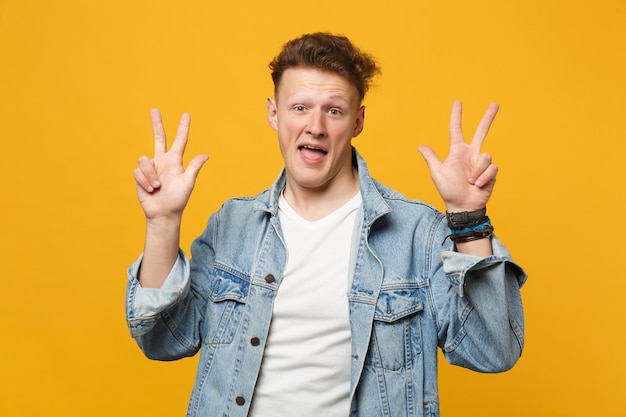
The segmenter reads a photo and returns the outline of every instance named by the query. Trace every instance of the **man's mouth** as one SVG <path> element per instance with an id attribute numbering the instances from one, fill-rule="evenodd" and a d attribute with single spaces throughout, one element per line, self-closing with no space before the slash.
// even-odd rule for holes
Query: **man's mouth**
<path id="1" fill-rule="evenodd" d="M 312 145 L 302 145 L 298 147 L 300 155 L 305 163 L 315 165 L 321 163 L 325 158 L 328 152 L 321 148 L 316 147 Z"/>
<path id="2" fill-rule="evenodd" d="M 310 145 L 301 145 L 303 146 L 299 146 L 299 150 L 304 151 L 308 153 L 308 152 L 325 155 L 327 154 L 327 151 L 323 149 Z"/>

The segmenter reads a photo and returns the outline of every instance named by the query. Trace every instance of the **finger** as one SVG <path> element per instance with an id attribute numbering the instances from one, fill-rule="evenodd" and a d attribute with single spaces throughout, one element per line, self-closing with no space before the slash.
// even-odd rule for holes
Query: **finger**
<path id="1" fill-rule="evenodd" d="M 498 171 L 498 167 L 494 164 L 490 164 L 488 168 L 483 171 L 483 172 L 477 179 L 474 183 L 475 186 L 482 188 L 490 184 L 491 183 L 495 182 Z"/>
<path id="2" fill-rule="evenodd" d="M 498 104 L 492 103 L 488 108 L 480 122 L 475 132 L 474 136 L 472 140 L 471 146 L 479 150 L 486 137 L 499 109 Z"/>
<path id="3" fill-rule="evenodd" d="M 441 162 L 433 149 L 424 145 L 418 146 L 418 151 L 420 152 L 424 159 L 430 171 L 433 172 L 438 166 Z"/>
<path id="4" fill-rule="evenodd" d="M 155 189 L 157 189 L 161 186 L 159 179 L 153 160 L 145 156 L 141 156 L 138 161 L 139 166 L 138 168 L 141 172 L 147 183 L 148 184 Z M 148 188 L 144 187 L 146 190 Z"/>
<path id="5" fill-rule="evenodd" d="M 451 111 L 449 128 L 450 140 L 451 145 L 455 143 L 462 142 L 464 141 L 462 131 L 462 103 L 458 100 L 453 102 Z"/>
<path id="6" fill-rule="evenodd" d="M 182 156 L 185 150 L 188 139 L 189 132 L 190 126 L 190 115 L 187 113 L 183 113 L 180 119 L 176 137 L 173 144 L 172 143 L 171 151 L 178 154 Z"/>
<path id="7" fill-rule="evenodd" d="M 492 159 L 491 155 L 487 153 L 479 154 L 473 164 L 472 170 L 470 174 L 469 179 L 470 184 L 474 184 L 483 172 L 491 165 Z"/>
<path id="8" fill-rule="evenodd" d="M 205 154 L 201 154 L 194 157 L 190 162 L 184 174 L 194 181 L 197 177 L 201 168 L 202 168 L 204 164 L 208 161 L 209 157 Z"/>
<path id="9" fill-rule="evenodd" d="M 164 129 L 160 112 L 158 108 L 153 108 L 150 112 L 151 119 L 153 130 L 154 135 L 155 155 L 159 153 L 166 153 L 167 149 L 166 137 Z"/>
<path id="10" fill-rule="evenodd" d="M 154 188 L 150 183 L 143 173 L 140 168 L 135 168 L 134 172 L 133 170 L 133 175 L 138 186 L 142 188 L 144 190 L 149 193 L 152 193 L 154 190 Z"/>

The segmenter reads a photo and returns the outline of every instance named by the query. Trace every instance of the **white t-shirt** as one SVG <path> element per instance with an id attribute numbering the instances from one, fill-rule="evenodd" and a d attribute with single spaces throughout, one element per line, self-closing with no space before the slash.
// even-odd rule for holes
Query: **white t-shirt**
<path id="1" fill-rule="evenodd" d="M 251 417 L 346 417 L 349 413 L 350 367 L 351 340 L 347 297 L 350 266 L 351 240 L 362 200 L 360 192 L 337 210 L 320 220 L 308 221 L 302 218 L 290 207 L 282 196 L 279 201 L 279 216 L 287 247 L 287 266 L 275 299 L 271 325 L 260 373 L 250 411 Z"/>

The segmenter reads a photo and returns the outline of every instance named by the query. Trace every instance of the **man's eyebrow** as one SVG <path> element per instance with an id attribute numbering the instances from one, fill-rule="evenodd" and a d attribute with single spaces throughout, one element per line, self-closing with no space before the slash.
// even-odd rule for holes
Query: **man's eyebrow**
<path id="1" fill-rule="evenodd" d="M 342 95 L 332 95 L 328 97 L 328 98 L 332 100 L 339 100 L 347 102 L 351 101 L 346 97 Z"/>
<path id="2" fill-rule="evenodd" d="M 304 93 L 295 93 L 295 94 L 288 96 L 286 100 L 299 101 L 309 101 L 313 99 L 313 95 L 308 94 Z M 332 94 L 324 99 L 333 101 L 337 100 L 349 103 L 350 99 L 344 95 L 338 94 Z"/>

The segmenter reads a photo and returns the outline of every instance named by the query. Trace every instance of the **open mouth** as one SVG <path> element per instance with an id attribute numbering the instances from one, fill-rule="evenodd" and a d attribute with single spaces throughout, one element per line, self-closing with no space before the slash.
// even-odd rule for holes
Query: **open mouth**
<path id="1" fill-rule="evenodd" d="M 328 152 L 323 149 L 319 148 L 309 145 L 303 145 L 298 147 L 298 149 L 307 153 L 308 154 L 315 155 L 319 157 L 320 156 L 326 155 L 327 153 Z"/>

